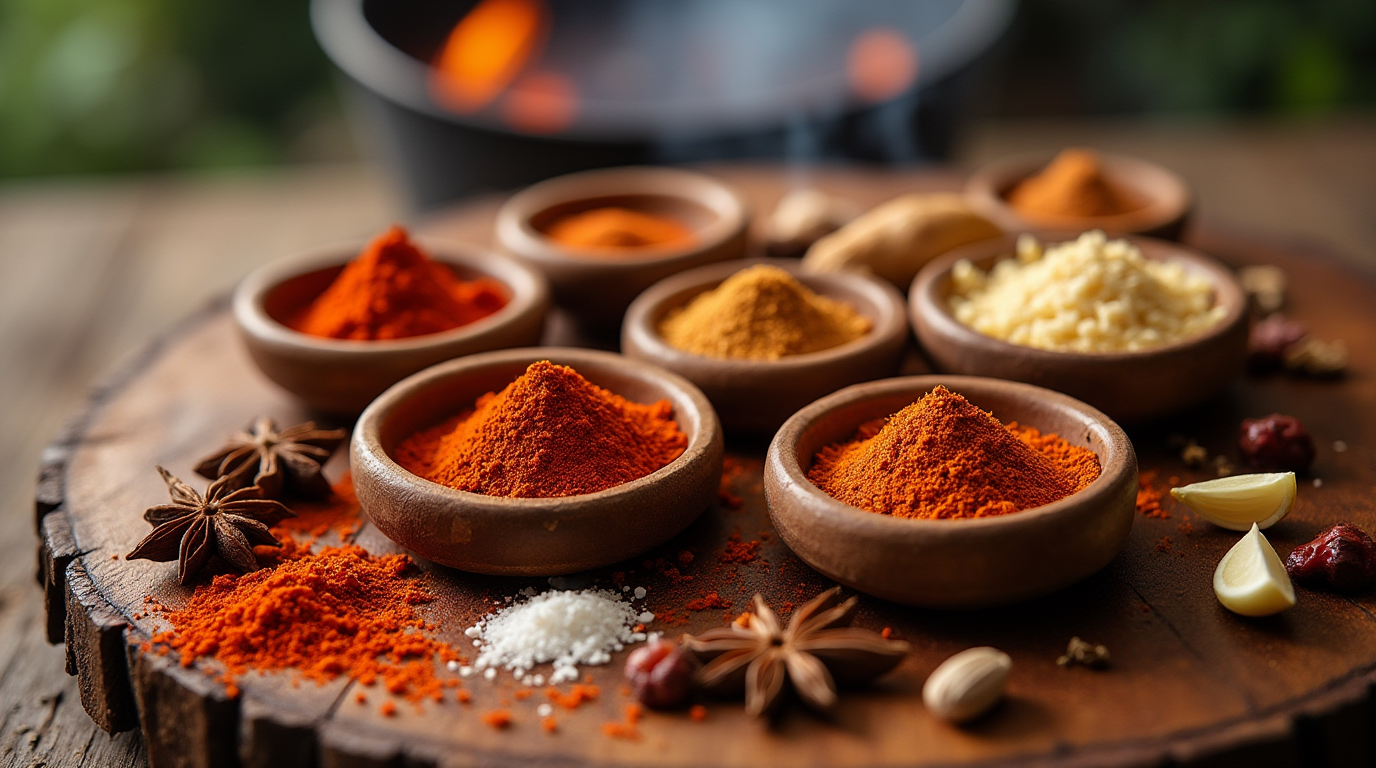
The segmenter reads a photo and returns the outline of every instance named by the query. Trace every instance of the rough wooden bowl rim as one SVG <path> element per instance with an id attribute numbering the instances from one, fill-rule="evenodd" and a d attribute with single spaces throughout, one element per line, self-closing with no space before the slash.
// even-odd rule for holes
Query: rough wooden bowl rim
<path id="1" fill-rule="evenodd" d="M 297 331 L 271 316 L 266 309 L 266 298 L 283 283 L 312 273 L 343 266 L 366 247 L 366 242 L 356 242 L 314 249 L 305 253 L 279 259 L 257 268 L 244 278 L 234 291 L 232 302 L 235 321 L 247 333 L 260 340 L 303 353 L 329 354 L 367 359 L 463 343 L 500 330 L 548 304 L 549 288 L 543 275 L 514 259 L 474 245 L 412 237 L 434 260 L 500 281 L 510 293 L 509 301 L 497 312 L 465 325 L 445 331 L 400 339 L 365 340 L 325 338 Z"/>
<path id="2" fill-rule="evenodd" d="M 622 328 L 622 335 L 665 366 L 690 365 L 697 367 L 711 366 L 725 372 L 751 372 L 764 368 L 783 373 L 843 363 L 892 341 L 897 336 L 906 337 L 909 329 L 902 297 L 890 283 L 867 275 L 846 272 L 824 273 L 807 271 L 797 259 L 749 258 L 701 266 L 664 278 L 639 295 L 628 308 Z M 780 267 L 815 291 L 817 285 L 841 285 L 864 297 L 868 306 L 855 308 L 872 321 L 873 327 L 861 337 L 829 349 L 783 357 L 775 360 L 718 358 L 681 350 L 667 343 L 657 330 L 658 320 L 667 312 L 684 304 L 667 305 L 677 294 L 700 288 L 689 300 L 717 286 L 738 272 L 759 264 Z"/>
<path id="3" fill-rule="evenodd" d="M 378 470 L 401 480 L 419 495 L 447 505 L 462 504 L 467 514 L 543 519 L 557 512 L 560 519 L 594 514 L 608 501 L 642 492 L 702 459 L 723 436 L 715 411 L 703 393 L 684 377 L 654 365 L 609 352 L 571 347 L 527 347 L 480 353 L 441 363 L 408 377 L 389 388 L 365 409 L 354 427 L 352 456 L 362 458 Z M 380 434 L 383 424 L 395 409 L 419 393 L 441 381 L 462 376 L 480 369 L 522 362 L 532 363 L 548 359 L 580 371 L 580 367 L 635 371 L 676 395 L 675 410 L 686 403 L 697 412 L 697 426 L 691 433 L 680 417 L 675 419 L 689 439 L 684 452 L 668 464 L 645 476 L 598 492 L 569 496 L 541 498 L 503 497 L 458 490 L 423 478 L 402 467 L 382 448 Z"/>
<path id="4" fill-rule="evenodd" d="M 628 270 L 646 266 L 691 260 L 703 252 L 716 248 L 744 231 L 749 222 L 748 209 L 744 199 L 725 183 L 708 175 L 684 169 L 659 166 L 626 166 L 572 173 L 539 182 L 518 192 L 502 204 L 496 216 L 495 229 L 497 239 L 505 248 L 535 262 L 564 265 L 584 265 L 591 269 Z M 716 218 L 696 231 L 696 239 L 683 245 L 638 249 L 600 249 L 572 250 L 555 243 L 531 223 L 536 216 L 556 206 L 592 199 L 619 196 L 648 196 L 674 198 L 711 211 Z"/>
<path id="5" fill-rule="evenodd" d="M 1046 229 L 1104 229 L 1111 232 L 1143 232 L 1156 229 L 1183 217 L 1190 209 L 1193 197 L 1189 186 L 1179 174 L 1157 163 L 1124 155 L 1094 150 L 1110 177 L 1148 199 L 1144 207 L 1123 213 L 1103 216 L 1027 216 L 1012 206 L 1005 195 L 1013 186 L 1036 173 L 1051 162 L 1058 153 L 1036 152 L 1020 153 L 994 161 L 976 171 L 967 181 L 966 192 L 980 204 L 991 209 L 1007 222 Z"/>
<path id="6" fill-rule="evenodd" d="M 1139 247 L 1145 258 L 1161 261 L 1180 261 L 1191 273 L 1205 275 L 1213 284 L 1215 306 L 1222 304 L 1227 310 L 1223 318 L 1199 334 L 1146 349 L 1116 352 L 1081 352 L 1045 349 L 1017 344 L 986 335 L 960 322 L 952 313 L 945 299 L 951 270 L 957 262 L 967 259 L 986 270 L 1005 256 L 1012 257 L 1018 235 L 1008 235 L 955 249 L 935 259 L 918 272 L 909 291 L 909 310 L 915 329 L 925 325 L 931 333 L 949 338 L 964 346 L 972 346 L 1000 355 L 1035 360 L 1059 366 L 1080 362 L 1092 364 L 1110 364 L 1127 360 L 1141 360 L 1167 356 L 1187 349 L 1206 345 L 1247 321 L 1248 300 L 1244 289 L 1226 265 L 1203 253 L 1175 242 L 1135 235 L 1118 236 L 1110 239 L 1125 239 Z M 1039 236 L 1044 245 L 1052 242 Z"/>
<path id="7" fill-rule="evenodd" d="M 877 537 L 954 537 L 1003 531 L 1013 533 L 1089 505 L 1108 504 L 1113 486 L 1137 471 L 1136 457 L 1126 434 L 1114 420 L 1086 403 L 1059 392 L 1019 382 L 975 376 L 925 375 L 893 378 L 850 386 L 815 402 L 799 411 L 782 426 L 768 448 L 766 461 L 786 479 L 790 491 L 801 494 L 854 527 L 859 534 Z M 1019 399 L 1039 401 L 1082 418 L 1087 427 L 1103 432 L 1107 455 L 1100 457 L 1101 474 L 1085 488 L 1053 503 L 1001 516 L 936 520 L 900 518 L 861 509 L 839 501 L 811 482 L 798 455 L 798 444 L 810 427 L 832 412 L 870 400 L 911 393 L 913 402 L 939 384 L 979 405 L 980 394 L 1001 390 Z M 1120 444 L 1129 447 L 1125 453 L 1115 450 Z M 852 437 L 859 422 L 847 428 Z M 809 467 L 813 457 L 807 457 Z"/>

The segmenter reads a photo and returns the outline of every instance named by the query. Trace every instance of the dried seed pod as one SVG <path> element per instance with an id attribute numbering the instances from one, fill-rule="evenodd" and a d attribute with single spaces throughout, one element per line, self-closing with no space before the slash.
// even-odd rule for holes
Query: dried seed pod
<path id="1" fill-rule="evenodd" d="M 929 676 L 923 688 L 923 702 L 935 717 L 955 723 L 968 721 L 986 712 L 1002 697 L 1012 664 L 1011 659 L 1007 654 L 992 647 L 977 647 L 959 653 L 946 660 Z"/>

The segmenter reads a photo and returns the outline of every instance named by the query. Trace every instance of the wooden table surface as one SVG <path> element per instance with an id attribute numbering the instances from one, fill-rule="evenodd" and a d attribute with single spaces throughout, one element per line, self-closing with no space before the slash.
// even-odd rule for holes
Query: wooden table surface
<path id="1" fill-rule="evenodd" d="M 83 397 L 92 378 L 151 336 L 230 288 L 247 270 L 284 254 L 330 242 L 363 238 L 405 214 L 394 191 L 378 173 L 362 166 L 279 170 L 210 177 L 160 177 L 18 183 L 0 186 L 0 358 L 0 448 L 8 460 L 0 464 L 3 524 L 0 528 L 0 757 L 5 765 L 143 765 L 146 759 L 136 731 L 109 737 L 94 726 L 81 708 L 72 679 L 63 672 L 63 652 L 43 640 L 41 604 L 33 580 L 32 486 L 41 449 Z M 993 125 L 973 131 L 964 144 L 961 161 L 969 167 L 1012 152 L 1081 144 L 1148 158 L 1175 168 L 1196 187 L 1202 229 L 1293 237 L 1376 271 L 1376 119 L 1326 123 L 1254 125 L 1039 123 Z"/>

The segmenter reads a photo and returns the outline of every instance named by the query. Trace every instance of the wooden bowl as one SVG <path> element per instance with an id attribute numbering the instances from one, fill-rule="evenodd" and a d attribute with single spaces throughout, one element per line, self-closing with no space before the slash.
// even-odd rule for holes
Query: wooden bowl
<path id="1" fill-rule="evenodd" d="M 700 173 L 665 167 L 626 167 L 568 174 L 533 185 L 511 197 L 496 214 L 495 240 L 504 251 L 542 272 L 550 282 L 556 302 L 585 327 L 594 330 L 616 330 L 631 300 L 661 278 L 693 267 L 743 256 L 747 242 L 748 213 L 742 198 L 722 182 Z M 572 250 L 553 241 L 544 233 L 559 218 L 586 210 L 613 205 L 672 216 L 692 227 L 697 239 L 685 245 L 629 250 Z"/>
<path id="2" fill-rule="evenodd" d="M 1034 229 L 1078 232 L 1090 229 L 1102 229 L 1110 235 L 1138 234 L 1179 241 L 1193 207 L 1192 195 L 1188 186 L 1180 176 L 1160 165 L 1121 155 L 1098 153 L 1107 176 L 1147 203 L 1143 208 L 1118 215 L 1087 217 L 1028 217 L 1009 205 L 1008 196 L 1017 184 L 1040 171 L 1050 163 L 1054 155 L 1038 153 L 1012 156 L 983 167 L 971 176 L 966 185 L 966 193 L 1007 231 Z"/>
<path id="3" fill-rule="evenodd" d="M 476 573 L 523 576 L 566 574 L 613 564 L 656 546 L 683 530 L 716 499 L 723 463 L 723 436 L 715 413 L 704 395 L 686 379 L 654 366 L 601 351 L 552 347 L 508 350 L 472 356 L 432 367 L 395 385 L 370 405 L 356 424 L 351 447 L 352 474 L 360 503 L 380 531 L 398 543 L 435 562 Z M 507 498 L 460 491 L 418 477 L 395 463 L 390 454 L 405 437 L 470 407 L 481 394 L 500 390 L 540 359 L 572 367 L 590 381 L 636 402 L 671 401 L 674 417 L 690 441 L 684 453 L 668 465 L 642 478 L 596 493 L 558 498 Z"/>
<path id="4" fill-rule="evenodd" d="M 966 246 L 939 257 L 920 271 L 909 292 L 910 316 L 919 342 L 938 371 L 1021 381 L 1052 389 L 1082 399 L 1122 422 L 1138 422 L 1184 409 L 1225 391 L 1244 368 L 1248 333 L 1247 302 L 1243 289 L 1228 267 L 1192 249 L 1167 241 L 1129 237 L 1148 259 L 1180 261 L 1189 272 L 1206 276 L 1214 286 L 1214 301 L 1226 307 L 1226 316 L 1199 336 L 1141 351 L 1114 353 L 1083 353 L 1052 351 L 1014 344 L 987 336 L 958 322 L 949 309 L 950 270 L 958 260 L 968 259 L 983 270 L 1015 252 L 1015 236 Z"/>
<path id="5" fill-rule="evenodd" d="M 970 608 L 1012 603 L 1050 593 L 1100 570 L 1120 551 L 1133 523 L 1138 470 L 1134 449 L 1122 429 L 1102 413 L 1068 396 L 1025 384 L 974 377 L 921 375 L 855 385 L 809 405 L 784 423 L 768 450 L 763 483 L 771 518 L 783 541 L 805 562 L 828 577 L 857 590 L 896 602 L 927 607 Z M 1000 517 L 953 520 L 915 520 L 876 514 L 838 501 L 815 486 L 806 475 L 817 452 L 825 446 L 853 438 L 859 424 L 895 413 L 938 385 L 943 385 L 1005 422 L 1016 420 L 1095 451 L 1102 468 L 1101 476 L 1080 492 L 1051 504 Z"/>
<path id="6" fill-rule="evenodd" d="M 622 352 L 630 357 L 645 360 L 680 374 L 701 388 L 715 407 L 725 429 L 733 434 L 772 434 L 788 417 L 813 400 L 850 385 L 897 374 L 909 334 L 901 295 L 886 281 L 853 273 L 813 273 L 804 270 L 796 259 L 754 259 L 712 264 L 666 278 L 642 293 L 628 309 L 622 331 Z M 831 349 L 774 360 L 741 360 L 714 358 L 683 351 L 666 344 L 657 328 L 664 316 L 743 269 L 760 262 L 784 269 L 817 293 L 849 303 L 874 323 L 871 331 L 859 339 Z"/>
<path id="7" fill-rule="evenodd" d="M 435 363 L 475 353 L 539 343 L 550 301 L 548 287 L 541 274 L 513 260 L 472 246 L 453 243 L 426 243 L 425 248 L 439 260 L 450 265 L 461 278 L 491 277 L 503 283 L 511 294 L 509 303 L 493 315 L 448 331 L 403 339 L 370 341 L 323 338 L 298 332 L 284 324 L 285 318 L 319 296 L 363 246 L 345 246 L 272 262 L 246 276 L 233 295 L 233 315 L 251 357 L 265 375 L 315 410 L 341 416 L 355 416 L 392 384 Z"/>

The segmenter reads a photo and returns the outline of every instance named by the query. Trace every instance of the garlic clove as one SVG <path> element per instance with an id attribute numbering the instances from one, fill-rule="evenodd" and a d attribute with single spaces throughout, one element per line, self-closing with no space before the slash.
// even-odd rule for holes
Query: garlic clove
<path id="1" fill-rule="evenodd" d="M 1007 654 L 992 647 L 979 647 L 966 650 L 949 658 L 933 671 L 923 686 L 923 702 L 934 716 L 955 723 L 968 721 L 986 712 L 1002 697 L 1012 666 L 1011 658 Z"/>
<path id="2" fill-rule="evenodd" d="M 1294 472 L 1250 474 L 1225 477 L 1171 489 L 1171 495 L 1211 523 L 1232 530 L 1247 531 L 1254 523 L 1261 529 L 1267 528 L 1284 518 L 1290 511 L 1297 497 L 1297 484 Z"/>
<path id="3" fill-rule="evenodd" d="M 1284 565 L 1257 525 L 1253 524 L 1249 532 L 1228 551 L 1219 563 L 1214 574 L 1214 588 L 1217 598 L 1224 607 L 1238 614 L 1248 616 L 1266 616 L 1281 612 L 1297 604 L 1295 593 Z"/>

